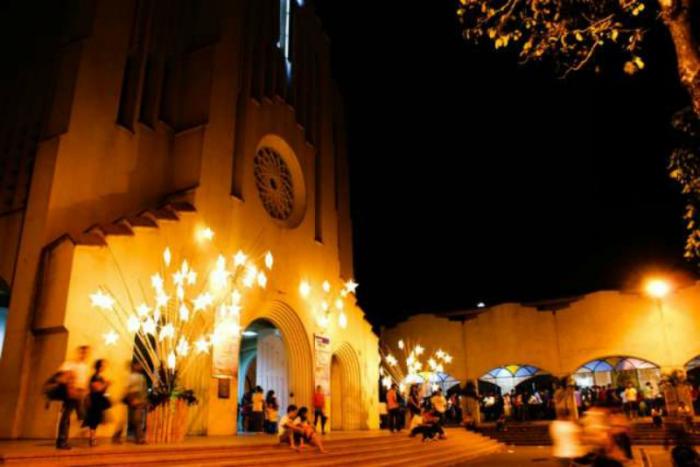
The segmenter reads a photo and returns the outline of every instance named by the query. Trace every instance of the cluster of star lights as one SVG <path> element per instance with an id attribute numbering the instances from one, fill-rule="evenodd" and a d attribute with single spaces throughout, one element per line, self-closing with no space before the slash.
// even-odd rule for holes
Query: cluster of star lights
<path id="1" fill-rule="evenodd" d="M 325 329 L 329 326 L 332 312 L 335 308 L 338 314 L 338 325 L 343 329 L 347 328 L 348 322 L 347 316 L 345 313 L 345 299 L 351 294 L 355 294 L 358 285 L 352 278 L 339 287 L 334 288 L 328 280 L 325 280 L 320 287 L 321 294 L 314 294 L 315 290 L 309 282 L 305 280 L 301 281 L 299 288 L 299 293 L 307 302 L 312 307 L 317 323 L 320 328 Z"/>
<path id="2" fill-rule="evenodd" d="M 210 265 L 203 279 L 185 258 L 175 266 L 171 249 L 167 247 L 163 250 L 161 272 L 150 276 L 150 293 L 142 292 L 143 300 L 138 304 L 133 302 L 136 296 L 127 286 L 128 304 L 122 304 L 105 285 L 90 295 L 91 305 L 102 313 L 112 328 L 103 335 L 104 343 L 108 346 L 114 346 L 122 339 L 133 345 L 135 355 L 154 384 L 165 383 L 161 378 L 171 378 L 184 374 L 196 356 L 206 354 L 218 343 L 240 338 L 240 316 L 244 295 L 255 288 L 265 288 L 268 281 L 267 272 L 272 269 L 274 261 L 272 253 L 268 251 L 261 258 L 265 266 L 260 266 L 244 252 L 240 251 L 228 258 L 221 254 Z M 215 234 L 208 226 L 197 230 L 196 237 L 199 242 L 210 242 Z M 168 370 L 161 373 L 158 368 Z"/>
<path id="3" fill-rule="evenodd" d="M 419 344 L 412 346 L 406 344 L 403 339 L 397 342 L 398 351 L 394 353 L 389 349 L 380 351 L 382 359 L 379 371 L 382 385 L 389 390 L 392 384 L 397 384 L 401 393 L 406 392 L 406 384 L 420 383 L 425 384 L 431 384 L 431 390 L 435 391 L 439 388 L 438 382 L 438 373 L 444 373 L 446 365 L 450 364 L 454 358 L 440 348 L 432 353 L 426 353 L 426 349 Z M 421 359 L 427 357 L 424 363 Z M 400 355 L 399 359 L 394 355 Z"/>

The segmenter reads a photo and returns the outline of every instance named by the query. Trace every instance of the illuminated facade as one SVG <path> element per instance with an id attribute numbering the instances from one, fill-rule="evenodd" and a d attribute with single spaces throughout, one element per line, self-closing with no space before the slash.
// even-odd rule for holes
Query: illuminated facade
<path id="1" fill-rule="evenodd" d="M 614 384 L 618 375 L 625 373 L 639 384 L 658 380 L 660 374 L 678 369 L 697 369 L 700 352 L 700 282 L 670 292 L 662 298 L 651 297 L 644 293 L 626 293 L 614 291 L 601 291 L 569 299 L 530 304 L 508 303 L 452 313 L 416 315 L 382 332 L 381 344 L 392 346 L 400 339 L 430 347 L 440 348 L 455 358 L 449 369 L 451 376 L 463 383 L 467 380 L 478 380 L 497 385 L 506 390 L 539 375 L 566 376 L 572 375 L 580 385 L 599 385 Z"/>
<path id="2" fill-rule="evenodd" d="M 206 270 L 214 249 L 194 239 L 204 226 L 212 228 L 216 245 L 229 259 L 240 248 L 256 256 L 272 250 L 276 263 L 265 288 L 246 297 L 240 319 L 241 329 L 275 329 L 283 345 L 266 342 L 265 353 L 275 345 L 285 356 L 256 365 L 268 368 L 260 378 L 282 377 L 283 400 L 309 406 L 314 385 L 319 382 L 319 341 L 326 345 L 331 425 L 333 429 L 377 428 L 378 340 L 350 293 L 342 310 L 320 316 L 324 279 L 336 286 L 353 278 L 351 227 L 342 107 L 330 76 L 328 42 L 311 3 L 298 0 L 245 0 L 225 2 L 213 0 L 108 0 L 97 2 L 49 2 L 57 25 L 39 40 L 31 59 L 16 57 L 17 74 L 4 79 L 0 97 L 6 111 L 0 115 L 3 204 L 0 214 L 0 275 L 10 302 L 0 370 L 0 437 L 53 437 L 58 413 L 57 404 L 45 411 L 41 385 L 79 344 L 91 344 L 93 357 L 111 360 L 112 396 L 117 398 L 124 385 L 130 345 L 107 346 L 102 337 L 106 324 L 90 306 L 89 295 L 101 284 L 109 284 L 117 298 L 129 300 L 121 283 L 137 291 L 160 266 L 165 245 Z M 196 385 L 201 401 L 189 416 L 188 432 L 200 434 L 231 434 L 237 431 L 237 378 L 220 385 L 209 362 L 202 364 Z M 25 21 L 28 39 L 41 28 L 17 1 L 18 13 L 2 20 Z M 298 292 L 303 281 L 311 285 L 305 298 Z"/>

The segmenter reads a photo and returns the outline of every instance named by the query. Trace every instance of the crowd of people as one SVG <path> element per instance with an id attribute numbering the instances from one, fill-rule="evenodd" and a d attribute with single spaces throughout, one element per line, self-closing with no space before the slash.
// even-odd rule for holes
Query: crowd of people
<path id="1" fill-rule="evenodd" d="M 105 359 L 98 359 L 91 366 L 89 362 L 90 350 L 89 346 L 82 346 L 77 349 L 75 358 L 64 362 L 57 372 L 45 383 L 44 392 L 49 400 L 61 401 L 62 405 L 56 444 L 57 449 L 71 449 L 68 439 L 72 414 L 76 414 L 83 428 L 87 430 L 90 447 L 97 445 L 96 434 L 97 427 L 106 421 L 106 414 L 113 404 L 107 393 L 112 383 L 105 375 L 108 364 Z M 125 393 L 121 400 L 128 413 L 127 417 L 133 428 L 135 441 L 138 445 L 145 443 L 144 430 L 148 391 L 147 381 L 139 362 L 131 362 L 130 373 Z M 113 442 L 121 443 L 125 425 L 120 423 L 113 434 Z"/>
<path id="2" fill-rule="evenodd" d="M 239 404 L 239 416 L 241 421 L 240 425 L 245 432 L 257 433 L 261 432 L 271 434 L 277 434 L 279 430 L 279 414 L 280 408 L 277 397 L 274 390 L 268 390 L 265 396 L 262 386 L 257 386 L 251 390 L 245 392 Z M 325 434 L 328 419 L 325 408 L 326 404 L 325 395 L 321 386 L 317 386 L 314 392 L 312 401 L 313 417 L 313 426 L 316 430 L 320 421 L 321 429 L 321 435 Z M 301 407 L 300 410 L 306 407 Z"/>
<path id="3" fill-rule="evenodd" d="M 394 384 L 387 390 L 386 398 L 388 421 L 388 427 L 391 432 L 399 432 L 407 428 L 411 437 L 421 436 L 423 441 L 429 441 L 447 438 L 443 428 L 446 421 L 449 404 L 447 399 L 440 388 L 434 391 L 429 397 L 424 397 L 422 385 L 415 384 L 410 387 L 408 396 L 404 399 L 399 390 L 398 385 Z"/>
<path id="4" fill-rule="evenodd" d="M 56 373 L 44 384 L 43 391 L 48 401 L 61 401 L 61 411 L 56 444 L 57 449 L 71 449 L 69 438 L 71 418 L 75 415 L 87 432 L 88 444 L 92 447 L 97 445 L 97 428 L 108 421 L 108 411 L 115 408 L 109 393 L 111 382 L 106 375 L 107 361 L 101 358 L 90 364 L 90 347 L 82 346 L 77 349 L 75 357 L 63 363 Z M 246 393 L 239 407 L 245 431 L 274 434 L 278 436 L 280 443 L 284 443 L 297 450 L 311 446 L 325 453 L 321 436 L 325 434 L 328 419 L 325 409 L 326 399 L 321 386 L 316 386 L 312 401 L 313 423 L 308 407 L 289 404 L 284 416 L 278 421 L 280 407 L 274 390 L 268 390 L 265 396 L 262 387 L 258 386 Z M 149 390 L 146 376 L 140 364 L 135 361 L 130 363 L 130 372 L 125 392 L 120 401 L 129 413 L 116 427 L 112 437 L 114 444 L 123 442 L 127 420 L 136 444 L 145 444 L 146 417 Z M 315 431 L 320 421 L 321 433 Z"/>

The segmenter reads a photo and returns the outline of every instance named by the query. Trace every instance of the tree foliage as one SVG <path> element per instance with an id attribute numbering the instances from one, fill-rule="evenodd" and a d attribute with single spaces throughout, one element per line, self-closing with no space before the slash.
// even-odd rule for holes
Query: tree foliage
<path id="1" fill-rule="evenodd" d="M 659 13 L 656 3 L 642 0 L 461 0 L 457 12 L 466 39 L 491 42 L 496 49 L 511 47 L 517 49 L 521 60 L 526 61 L 553 58 L 563 75 L 581 69 L 588 64 L 597 52 L 607 48 L 622 52 L 626 56 L 624 71 L 631 74 L 643 69 L 645 65 L 639 54 L 645 33 Z"/>
<path id="2" fill-rule="evenodd" d="M 672 124 L 679 139 L 669 161 L 669 176 L 679 183 L 687 202 L 684 218 L 688 232 L 685 248 L 685 258 L 700 260 L 700 45 L 700 0 L 459 0 L 457 13 L 466 39 L 478 42 L 489 41 L 496 49 L 515 48 L 522 61 L 552 59 L 563 76 L 582 69 L 593 62 L 594 57 L 606 49 L 624 55 L 623 70 L 631 75 L 646 67 L 640 55 L 645 34 L 656 22 L 662 22 L 668 32 L 675 51 L 679 81 L 689 93 L 690 105 L 673 116 Z"/>

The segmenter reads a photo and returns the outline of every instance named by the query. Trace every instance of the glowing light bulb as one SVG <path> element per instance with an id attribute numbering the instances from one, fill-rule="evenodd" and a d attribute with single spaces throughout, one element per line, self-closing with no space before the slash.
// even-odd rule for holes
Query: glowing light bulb
<path id="1" fill-rule="evenodd" d="M 349 293 L 355 293 L 357 288 L 359 284 L 357 283 L 352 279 L 349 279 L 345 284 L 345 290 Z"/>
<path id="2" fill-rule="evenodd" d="M 212 240 L 215 234 L 213 230 L 210 227 L 206 226 L 198 229 L 197 234 L 197 240 L 201 242 L 210 241 Z"/>
<path id="3" fill-rule="evenodd" d="M 242 251 L 240 250 L 235 254 L 234 259 L 234 266 L 238 267 L 244 265 L 247 260 L 247 255 Z"/>
<path id="4" fill-rule="evenodd" d="M 347 327 L 348 322 L 347 317 L 344 312 L 341 312 L 338 317 L 338 322 L 340 327 L 344 329 Z"/>
<path id="5" fill-rule="evenodd" d="M 397 346 L 398 344 L 399 349 L 403 350 L 405 345 L 404 346 L 404 342 L 403 340 L 399 340 Z"/>
<path id="6" fill-rule="evenodd" d="M 322 284 L 322 290 L 326 293 L 330 292 L 331 288 L 331 286 L 328 280 L 325 280 Z"/>
<path id="7" fill-rule="evenodd" d="M 274 259 L 272 253 L 269 251 L 268 251 L 265 256 L 265 264 L 267 268 L 268 269 L 272 269 L 274 261 Z"/>
<path id="8" fill-rule="evenodd" d="M 128 331 L 133 333 L 138 332 L 141 326 L 141 321 L 135 316 L 130 316 L 127 321 L 127 327 Z"/>
<path id="9" fill-rule="evenodd" d="M 150 309 L 145 303 L 140 303 L 142 304 L 138 305 L 136 310 L 138 315 L 138 316 L 142 318 L 147 316 L 151 310 Z"/>
<path id="10" fill-rule="evenodd" d="M 181 321 L 185 322 L 189 320 L 190 311 L 186 304 L 182 303 L 180 306 L 179 311 L 179 316 Z"/>
<path id="11" fill-rule="evenodd" d="M 177 353 L 179 356 L 186 357 L 189 352 L 189 344 L 185 338 L 184 337 L 180 337 L 180 339 L 176 348 Z"/>
<path id="12" fill-rule="evenodd" d="M 110 331 L 104 334 L 103 337 L 104 341 L 107 346 L 110 346 L 115 345 L 118 340 L 118 335 L 114 330 L 110 330 Z"/>
<path id="13" fill-rule="evenodd" d="M 299 292 L 302 297 L 306 298 L 310 294 L 311 288 L 308 282 L 303 280 L 300 284 L 299 288 Z"/>
<path id="14" fill-rule="evenodd" d="M 170 370 L 174 370 L 176 366 L 176 357 L 175 352 L 171 351 L 168 356 L 167 359 L 167 365 Z"/>
<path id="15" fill-rule="evenodd" d="M 149 318 L 143 323 L 143 332 L 150 335 L 155 336 L 156 330 L 156 324 L 154 320 L 155 319 Z"/>
<path id="16" fill-rule="evenodd" d="M 171 338 L 174 337 L 174 326 L 170 323 L 167 324 L 161 328 L 159 336 L 159 340 L 162 341 L 167 338 Z"/>
<path id="17" fill-rule="evenodd" d="M 109 310 L 113 308 L 115 304 L 114 298 L 100 290 L 99 290 L 94 293 L 90 295 L 91 304 L 93 307 L 100 308 L 104 310 Z"/>
<path id="18" fill-rule="evenodd" d="M 151 276 L 151 284 L 153 288 L 156 292 L 162 291 L 163 287 L 163 278 L 159 275 L 161 274 L 155 274 Z"/>
<path id="19" fill-rule="evenodd" d="M 671 288 L 670 284 L 666 281 L 662 279 L 651 279 L 647 281 L 645 286 L 645 290 L 648 295 L 654 298 L 660 299 L 666 296 L 670 292 Z"/>
<path id="20" fill-rule="evenodd" d="M 209 345 L 208 341 L 204 338 L 202 337 L 195 342 L 195 348 L 197 353 L 199 354 L 204 353 L 208 353 L 209 351 Z"/>
<path id="21" fill-rule="evenodd" d="M 171 263 L 172 255 L 171 257 L 171 252 L 169 247 L 166 247 L 163 252 L 163 260 L 166 267 L 169 267 Z"/>
<path id="22" fill-rule="evenodd" d="M 268 280 L 267 277 L 263 271 L 258 272 L 257 280 L 258 284 L 261 288 L 265 288 Z"/>

